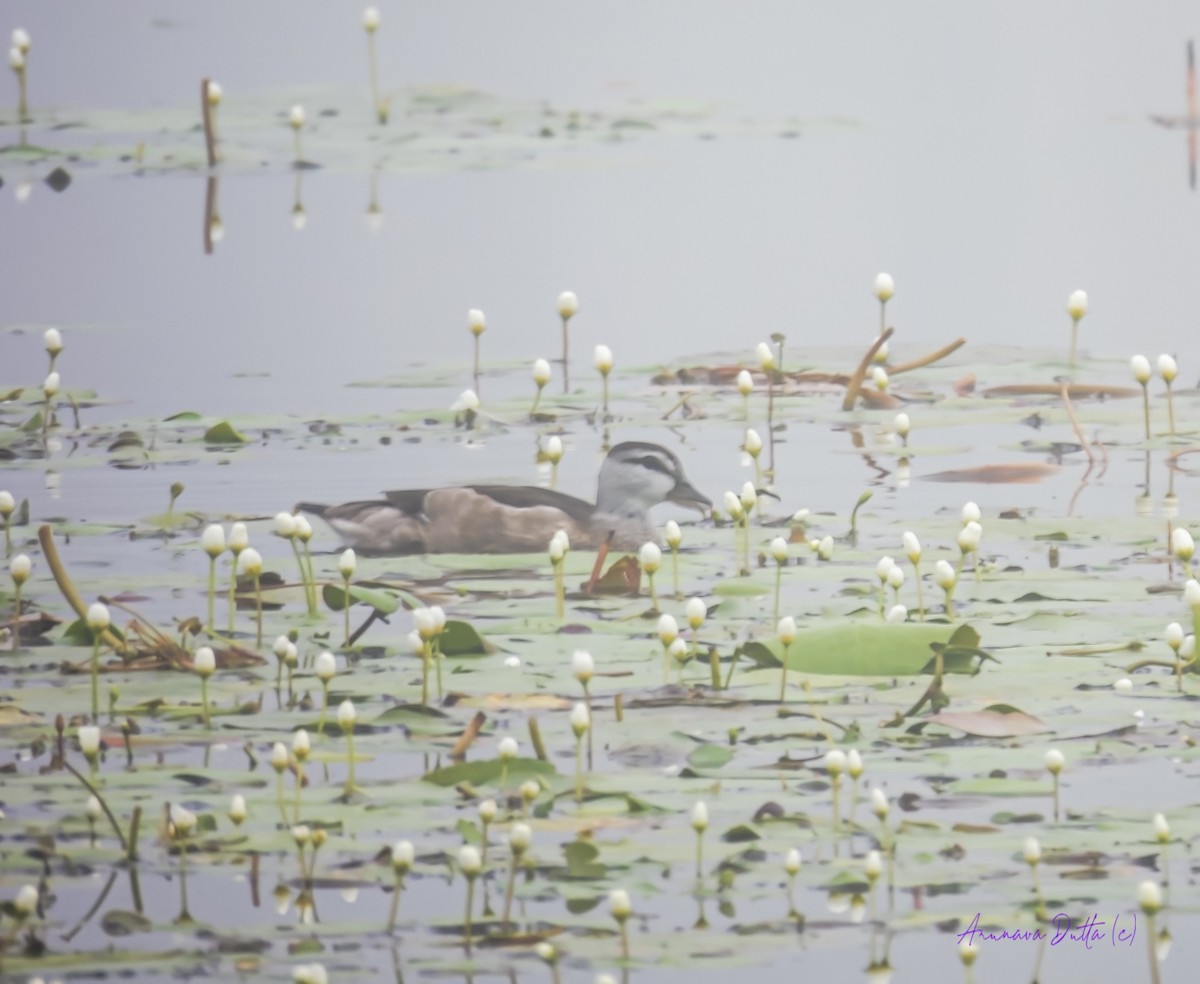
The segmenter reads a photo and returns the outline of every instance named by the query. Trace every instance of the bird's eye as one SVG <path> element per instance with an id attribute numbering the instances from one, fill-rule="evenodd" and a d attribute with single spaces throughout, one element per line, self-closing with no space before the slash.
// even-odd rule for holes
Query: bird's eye
<path id="1" fill-rule="evenodd" d="M 647 455 L 636 459 L 636 462 L 649 470 L 657 471 L 669 477 L 674 477 L 676 470 L 661 458 L 653 455 Z"/>

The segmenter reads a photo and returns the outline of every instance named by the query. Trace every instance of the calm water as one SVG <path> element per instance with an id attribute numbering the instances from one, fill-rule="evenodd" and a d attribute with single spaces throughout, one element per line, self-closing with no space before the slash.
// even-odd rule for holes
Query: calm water
<path id="1" fill-rule="evenodd" d="M 1123 364 L 1134 350 L 1176 352 L 1188 387 L 1196 379 L 1192 282 L 1200 261 L 1197 194 L 1188 188 L 1185 135 L 1151 125 L 1148 115 L 1184 113 L 1184 48 L 1200 25 L 1194 5 L 1005 4 L 835 9 L 791 3 L 618 2 L 600 4 L 444 3 L 422 7 L 383 3 L 380 76 L 386 89 L 440 81 L 464 83 L 508 97 L 546 99 L 559 109 L 618 108 L 643 99 L 681 99 L 711 105 L 715 140 L 640 138 L 575 154 L 549 149 L 523 168 L 378 174 L 382 227 L 371 232 L 364 216 L 373 191 L 369 169 L 322 169 L 303 176 L 306 228 L 292 228 L 295 179 L 284 162 L 220 179 L 225 237 L 211 257 L 202 252 L 204 176 L 191 173 L 143 176 L 72 164 L 72 187 L 56 195 L 12 158 L 0 158 L 0 386 L 37 380 L 45 369 L 39 334 L 49 324 L 65 330 L 64 382 L 118 402 L 87 413 L 115 423 L 189 409 L 248 421 L 263 413 L 316 417 L 444 405 L 468 382 L 467 307 L 485 309 L 484 364 L 511 366 L 558 353 L 557 292 L 575 289 L 583 306 L 573 328 L 577 377 L 586 375 L 593 343 L 610 344 L 621 367 L 680 366 L 717 351 L 749 360 L 755 342 L 783 331 L 794 358 L 836 370 L 829 347 L 860 348 L 875 332 L 878 308 L 869 286 L 881 268 L 894 274 L 899 292 L 889 307 L 900 359 L 955 339 L 1066 352 L 1066 295 L 1082 286 L 1092 298 L 1081 347 Z M 69 121 L 74 109 L 192 106 L 201 76 L 220 78 L 227 95 L 277 93 L 280 107 L 358 88 L 368 111 L 365 61 L 357 8 L 310 2 L 82 5 L 46 0 L 7 0 L 0 32 L 20 23 L 34 35 L 33 104 Z M 533 479 L 527 439 L 511 435 L 480 448 L 351 450 L 334 466 L 310 468 L 294 447 L 272 448 L 246 467 L 185 473 L 191 509 L 273 511 L 300 498 L 354 498 L 388 486 L 485 477 Z M 43 476 L 26 469 L 3 477 L 36 513 L 118 521 L 162 508 L 164 473 L 73 472 L 64 467 L 59 502 L 45 496 Z M 842 435 L 793 427 L 780 464 L 786 508 L 844 508 L 873 477 Z M 1141 458 L 1118 457 L 1109 487 L 1090 490 L 1089 507 L 1131 514 Z M 1074 478 L 1049 488 L 973 490 L 985 505 L 1035 505 L 1064 514 Z M 910 972 L 933 959 L 937 979 L 959 979 L 953 955 L 923 936 L 898 939 L 893 962 Z M 462 365 L 461 375 L 430 389 L 359 388 L 348 384 L 401 374 L 419 365 Z M 739 428 L 711 435 L 721 454 L 687 458 L 700 486 L 717 495 Z M 1128 966 L 1054 955 L 1046 970 L 1121 978 L 1145 972 L 1141 946 Z M 588 495 L 599 441 L 582 435 L 583 453 L 564 465 L 563 486 Z M 923 485 L 903 506 L 927 515 L 964 499 L 962 489 Z M 1024 979 L 1033 956 L 993 957 L 979 980 Z M 982 458 L 1029 435 L 999 428 L 983 432 Z M 731 139 L 721 132 L 743 118 L 773 123 L 764 136 Z M 483 381 L 507 393 L 526 385 L 523 371 Z M 844 950 L 809 957 L 845 971 Z M 1169 971 L 1186 967 L 1188 940 L 1180 938 Z M 968 346 L 954 362 L 987 376 Z M 12 105 L 14 84 L 5 72 L 0 99 Z M 1185 515 L 1195 503 L 1187 482 L 1179 485 Z M 27 179 L 36 183 L 24 202 L 13 193 Z M 105 548 L 82 543 L 76 561 Z"/>

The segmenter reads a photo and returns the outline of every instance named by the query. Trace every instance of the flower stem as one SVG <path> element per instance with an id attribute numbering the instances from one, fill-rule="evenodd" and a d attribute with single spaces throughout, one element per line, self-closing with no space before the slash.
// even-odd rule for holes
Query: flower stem
<path id="1" fill-rule="evenodd" d="M 100 632 L 93 632 L 93 647 L 91 663 L 91 715 L 93 723 L 99 724 L 98 705 L 99 650 L 100 642 Z"/>
<path id="2" fill-rule="evenodd" d="M 204 725 L 206 729 L 211 729 L 211 719 L 208 698 L 208 690 L 207 692 L 208 682 L 207 677 L 202 676 L 200 681 L 202 694 L 202 710 Z"/>
<path id="3" fill-rule="evenodd" d="M 583 747 L 582 736 L 576 738 L 576 757 L 575 796 L 577 802 L 581 803 L 583 799 L 584 785 L 583 758 L 582 753 Z"/>
<path id="4" fill-rule="evenodd" d="M 518 855 L 514 852 L 511 857 L 507 882 L 505 892 L 502 920 L 502 926 L 507 931 L 511 925 L 510 913 L 515 889 L 515 883 L 518 865 Z"/>
<path id="5" fill-rule="evenodd" d="M 388 928 L 389 933 L 394 930 L 397 917 L 400 899 L 404 886 L 404 876 L 398 873 L 396 881 L 389 913 Z"/>
<path id="6" fill-rule="evenodd" d="M 323 697 L 323 703 L 318 723 L 317 732 L 319 736 L 323 736 L 323 730 L 329 708 L 329 696 L 328 681 L 322 681 Z"/>
<path id="7" fill-rule="evenodd" d="M 216 557 L 210 557 L 210 565 L 208 581 L 208 616 L 207 623 L 210 630 L 215 632 L 215 619 L 214 615 L 215 599 L 216 565 Z"/>
<path id="8" fill-rule="evenodd" d="M 1143 396 L 1144 428 L 1145 438 L 1148 443 L 1151 437 L 1150 428 L 1150 408 L 1148 392 L 1148 385 L 1143 383 Z"/>
<path id="9" fill-rule="evenodd" d="M 348 796 L 356 789 L 355 774 L 354 729 L 353 724 L 345 731 L 348 747 L 348 775 L 345 787 L 345 792 Z"/>
<path id="10" fill-rule="evenodd" d="M 914 579 L 916 583 L 919 615 L 919 620 L 924 621 L 923 584 L 920 571 L 919 561 L 913 561 L 914 575 Z"/>
<path id="11" fill-rule="evenodd" d="M 790 643 L 783 643 L 783 656 L 781 662 L 781 677 L 780 704 L 784 703 L 786 699 L 786 687 L 788 667 L 788 663 L 787 659 Z"/>
<path id="12" fill-rule="evenodd" d="M 14 582 L 14 611 L 12 629 L 12 651 L 15 653 L 19 651 L 20 627 L 22 585 Z"/>
<path id="13" fill-rule="evenodd" d="M 472 917 L 475 879 L 472 875 L 467 877 L 468 883 L 464 924 L 465 946 L 468 956 L 471 952 L 472 946 Z"/>
<path id="14" fill-rule="evenodd" d="M 259 574 L 254 574 L 254 580 L 256 599 L 256 611 L 257 625 L 256 648 L 261 649 L 262 645 L 263 631 L 263 614 L 261 584 Z"/>

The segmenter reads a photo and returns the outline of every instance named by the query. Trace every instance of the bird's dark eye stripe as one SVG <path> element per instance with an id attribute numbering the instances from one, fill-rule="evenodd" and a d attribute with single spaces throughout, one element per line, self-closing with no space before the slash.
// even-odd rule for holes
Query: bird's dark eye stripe
<path id="1" fill-rule="evenodd" d="M 672 467 L 660 457 L 651 455 L 646 455 L 636 459 L 637 463 L 648 469 L 658 471 L 670 477 L 674 477 L 676 470 Z"/>

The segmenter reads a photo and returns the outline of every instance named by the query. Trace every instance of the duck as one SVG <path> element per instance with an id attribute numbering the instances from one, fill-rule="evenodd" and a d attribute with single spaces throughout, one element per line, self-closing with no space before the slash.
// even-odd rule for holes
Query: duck
<path id="1" fill-rule="evenodd" d="M 658 444 L 630 440 L 613 446 L 600 466 L 595 504 L 555 490 L 531 486 L 475 485 L 390 491 L 381 500 L 357 501 L 333 506 L 300 502 L 295 510 L 317 516 L 357 551 L 379 555 L 403 555 L 427 553 L 493 554 L 542 552 L 559 529 L 566 533 L 573 548 L 633 551 L 656 536 L 648 511 L 666 501 L 707 514 L 713 503 L 690 483 L 676 454 Z"/>

